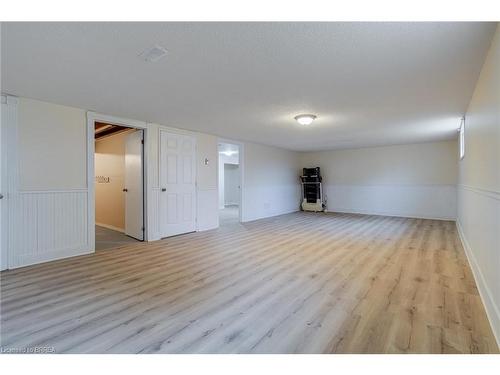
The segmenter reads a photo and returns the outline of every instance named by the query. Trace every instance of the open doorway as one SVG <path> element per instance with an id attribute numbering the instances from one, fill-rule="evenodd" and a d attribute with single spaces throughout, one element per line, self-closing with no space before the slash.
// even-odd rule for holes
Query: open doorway
<path id="1" fill-rule="evenodd" d="M 144 150 L 144 130 L 107 123 L 95 121 L 94 126 L 95 145 L 94 150 L 95 200 L 95 250 L 104 250 L 144 240 Z"/>
<path id="2" fill-rule="evenodd" d="M 240 219 L 241 197 L 241 182 L 240 145 L 226 142 L 219 142 L 218 147 L 218 163 L 219 179 L 218 183 L 219 187 L 219 222 L 220 226 L 224 226 L 239 223 Z"/>

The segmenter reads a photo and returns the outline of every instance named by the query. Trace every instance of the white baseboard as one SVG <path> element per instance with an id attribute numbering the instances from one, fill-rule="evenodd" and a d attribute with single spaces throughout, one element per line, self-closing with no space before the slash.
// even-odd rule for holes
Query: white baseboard
<path id="1" fill-rule="evenodd" d="M 100 223 L 96 222 L 95 225 L 99 226 L 116 231 L 123 233 L 125 232 L 124 228 L 120 228 L 110 225 L 102 223 Z"/>
<path id="2" fill-rule="evenodd" d="M 353 210 L 342 208 L 334 208 L 332 209 L 328 208 L 328 212 L 333 213 L 337 212 L 338 213 L 347 213 L 369 215 L 385 216 L 394 217 L 399 217 L 421 219 L 437 220 L 452 221 L 456 221 L 456 217 L 437 217 L 424 215 L 413 213 L 400 213 L 396 214 L 392 212 L 373 211 L 365 210 Z"/>
<path id="3" fill-rule="evenodd" d="M 475 280 L 483 304 L 494 335 L 498 346 L 500 347 L 500 309 L 495 303 L 490 290 L 487 284 L 472 250 L 468 242 L 459 219 L 456 223 L 459 235 L 461 241 Z"/>
<path id="4" fill-rule="evenodd" d="M 9 269 L 13 269 L 30 266 L 39 264 L 49 262 L 85 255 L 89 255 L 95 252 L 86 248 L 77 248 L 75 249 L 68 249 L 56 251 L 47 252 L 41 255 L 35 256 L 29 254 L 25 255 L 18 256 L 19 264 L 15 264 Z"/>
<path id="5" fill-rule="evenodd" d="M 264 219 L 282 215 L 284 215 L 300 211 L 300 210 L 301 209 L 297 208 L 292 210 L 288 210 L 281 212 L 274 213 L 264 216 L 257 217 L 246 219 L 242 219 L 242 222 L 249 222 Z"/>
<path id="6" fill-rule="evenodd" d="M 218 195 L 218 191 L 216 187 L 210 187 L 212 188 L 197 189 L 197 231 L 204 231 L 214 229 L 219 226 L 219 209 L 218 211 L 219 204 Z"/>
<path id="7" fill-rule="evenodd" d="M 359 185 L 325 184 L 324 191 L 329 211 L 333 211 L 376 215 L 448 220 L 455 220 L 457 213 L 457 190 L 456 185 L 413 184 L 403 185 L 390 184 L 386 185 Z"/>

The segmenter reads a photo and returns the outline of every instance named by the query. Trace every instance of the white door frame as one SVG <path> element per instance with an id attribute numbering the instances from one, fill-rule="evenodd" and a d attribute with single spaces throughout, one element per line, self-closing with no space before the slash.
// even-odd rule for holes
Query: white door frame
<path id="1" fill-rule="evenodd" d="M 87 204 L 88 210 L 87 214 L 88 218 L 88 239 L 89 249 L 95 253 L 95 186 L 94 182 L 95 178 L 95 167 L 94 163 L 95 145 L 95 132 L 94 123 L 97 121 L 133 128 L 144 130 L 143 161 L 143 183 L 144 205 L 143 209 L 144 221 L 144 241 L 148 241 L 148 216 L 147 212 L 148 204 L 148 196 L 149 186 L 147 173 L 148 173 L 147 147 L 149 146 L 150 135 L 148 131 L 148 125 L 146 122 L 128 119 L 107 115 L 97 113 L 89 111 L 87 114 L 87 181 L 88 195 Z"/>
<path id="2" fill-rule="evenodd" d="M 219 172 L 220 174 L 219 167 L 219 152 L 218 147 L 219 143 L 227 143 L 237 145 L 239 149 L 239 183 L 240 187 L 239 200 L 239 222 L 243 222 L 243 218 L 244 200 L 243 201 L 244 193 L 244 143 L 237 141 L 225 138 L 218 138 L 217 141 L 217 195 L 219 198 Z M 219 209 L 219 203 L 216 208 Z"/>
<path id="3" fill-rule="evenodd" d="M 13 245 L 13 236 L 15 229 L 15 222 L 17 222 L 16 202 L 19 187 L 18 184 L 19 173 L 18 158 L 18 112 L 19 101 L 18 97 L 2 93 L 1 96 L 1 103 L 8 106 L 12 112 L 8 119 L 7 123 L 2 123 L 2 119 L 0 119 L 1 127 L 1 141 L 0 161 L 2 165 L 0 169 L 1 177 L 1 182 L 0 193 L 4 194 L 1 211 L 2 221 L 0 229 L 1 233 L 0 256 L 0 270 L 8 269 L 12 267 Z"/>

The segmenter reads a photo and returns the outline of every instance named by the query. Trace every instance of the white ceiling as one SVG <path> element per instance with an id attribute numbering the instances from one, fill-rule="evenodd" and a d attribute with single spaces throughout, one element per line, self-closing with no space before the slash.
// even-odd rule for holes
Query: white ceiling
<path id="1" fill-rule="evenodd" d="M 455 137 L 460 118 L 465 112 L 495 29 L 496 23 L 7 23 L 2 23 L 2 92 L 83 108 L 99 112 L 219 135 L 227 138 L 258 142 L 295 150 L 314 150 L 429 141 Z M 146 62 L 137 56 L 156 44 L 167 48 L 167 56 L 155 63 Z M 319 117 L 308 128 L 297 124 L 292 118 L 299 113 L 313 113 Z"/>

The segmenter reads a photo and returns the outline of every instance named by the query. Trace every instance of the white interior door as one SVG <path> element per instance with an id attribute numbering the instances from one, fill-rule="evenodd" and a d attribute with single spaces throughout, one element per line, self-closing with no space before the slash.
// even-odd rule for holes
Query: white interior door
<path id="1" fill-rule="evenodd" d="M 195 140 L 193 137 L 171 133 L 164 131 L 160 131 L 160 199 L 160 231 L 161 237 L 166 237 L 196 231 L 196 175 L 195 152 Z"/>
<path id="2" fill-rule="evenodd" d="M 125 150 L 125 185 L 124 189 L 125 195 L 125 234 L 139 240 L 144 240 L 144 222 L 143 207 L 144 203 L 143 194 L 143 130 L 138 130 L 127 135 Z"/>

